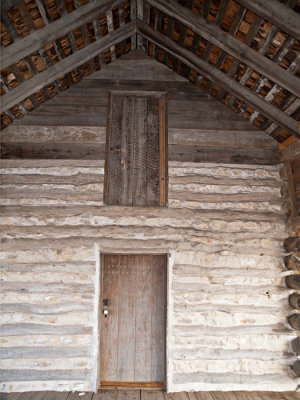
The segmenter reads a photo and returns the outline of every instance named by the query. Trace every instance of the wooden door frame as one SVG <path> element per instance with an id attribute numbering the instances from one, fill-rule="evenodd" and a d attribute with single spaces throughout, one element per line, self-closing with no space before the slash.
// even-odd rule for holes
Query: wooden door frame
<path id="1" fill-rule="evenodd" d="M 172 282 L 174 259 L 174 252 L 168 250 L 138 249 L 126 249 L 125 251 L 121 249 L 100 249 L 98 245 L 96 245 L 96 266 L 98 266 L 96 276 L 97 281 L 96 285 L 99 289 L 96 294 L 98 293 L 97 309 L 97 325 L 94 329 L 94 352 L 95 356 L 93 386 L 92 390 L 96 392 L 100 387 L 104 388 L 107 386 L 101 386 L 101 347 L 100 349 L 101 336 L 102 302 L 101 304 L 103 289 L 103 256 L 106 255 L 165 255 L 166 257 L 167 278 L 166 287 L 166 322 L 165 345 L 165 389 L 168 391 L 172 381 L 173 372 L 172 363 L 170 358 L 170 354 L 172 339 L 173 302 L 172 295 Z"/>

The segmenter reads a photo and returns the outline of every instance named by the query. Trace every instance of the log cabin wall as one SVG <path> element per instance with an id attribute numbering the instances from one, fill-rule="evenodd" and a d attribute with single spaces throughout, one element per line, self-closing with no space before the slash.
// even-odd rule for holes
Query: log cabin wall
<path id="1" fill-rule="evenodd" d="M 296 334 L 287 323 L 289 289 L 285 285 L 286 272 L 283 261 L 283 242 L 286 237 L 286 214 L 281 193 L 282 181 L 275 145 L 272 140 L 201 92 L 153 61 L 135 54 L 121 60 L 59 96 L 49 104 L 22 119 L 22 125 L 13 124 L 3 132 L 4 155 L 12 159 L 2 160 L 2 259 L 3 281 L 2 298 L 4 315 L 2 320 L 3 372 L 1 391 L 36 390 L 95 390 L 97 357 L 97 332 L 99 252 L 170 253 L 168 320 L 168 391 L 198 390 L 296 390 L 298 380 L 290 367 L 295 359 L 290 345 Z M 115 207 L 103 206 L 104 153 L 107 89 L 116 88 L 167 90 L 169 94 L 169 192 L 168 207 L 159 208 Z"/>

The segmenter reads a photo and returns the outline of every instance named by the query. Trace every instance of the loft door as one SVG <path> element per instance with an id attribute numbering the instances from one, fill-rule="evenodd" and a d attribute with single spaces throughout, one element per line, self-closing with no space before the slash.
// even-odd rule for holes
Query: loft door
<path id="1" fill-rule="evenodd" d="M 165 94 L 158 92 L 114 92 L 110 93 L 109 98 L 107 132 L 104 195 L 104 202 L 109 205 L 154 206 L 166 206 L 167 196 L 167 101 Z"/>
<path id="2" fill-rule="evenodd" d="M 101 385 L 126 385 L 130 384 L 156 386 L 165 386 L 165 346 L 166 324 L 166 255 L 103 255 L 102 264 L 102 297 L 100 307 L 102 306 L 101 329 L 101 346 L 100 350 L 101 364 Z"/>

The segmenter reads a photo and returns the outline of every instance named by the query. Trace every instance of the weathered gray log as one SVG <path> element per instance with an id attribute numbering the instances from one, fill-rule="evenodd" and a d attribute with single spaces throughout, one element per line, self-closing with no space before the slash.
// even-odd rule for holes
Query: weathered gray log
<path id="1" fill-rule="evenodd" d="M 298 331 L 300 331 L 300 314 L 293 314 L 288 317 L 288 322 L 292 328 Z"/>
<path id="2" fill-rule="evenodd" d="M 3 359 L 23 359 L 30 358 L 28 359 L 37 358 L 64 358 L 85 357 L 89 357 L 91 354 L 91 349 L 89 346 L 71 347 L 51 346 L 46 346 L 30 347 L 20 346 L 18 347 L 6 348 L 2 348 L 0 354 Z"/>
<path id="3" fill-rule="evenodd" d="M 286 283 L 287 287 L 293 289 L 300 290 L 300 274 L 296 274 L 294 275 L 290 275 L 286 277 Z"/>
<path id="4" fill-rule="evenodd" d="M 292 366 L 293 371 L 295 372 L 297 376 L 300 376 L 300 360 L 297 360 Z"/>
<path id="5" fill-rule="evenodd" d="M 294 254 L 290 254 L 289 256 L 285 257 L 284 262 L 287 269 L 292 270 L 300 270 L 300 259 L 295 256 Z"/>
<path id="6" fill-rule="evenodd" d="M 258 96 L 254 94 L 248 89 L 242 86 L 233 79 L 203 60 L 188 50 L 183 48 L 174 41 L 168 38 L 163 34 L 154 30 L 142 21 L 138 20 L 137 22 L 138 32 L 141 33 L 144 38 L 151 41 L 156 45 L 160 47 L 171 55 L 175 57 L 186 65 L 213 81 L 238 98 L 244 101 L 261 113 L 275 122 L 280 126 L 290 131 L 294 136 L 299 137 L 297 121 L 276 108 Z"/>
<path id="7" fill-rule="evenodd" d="M 293 308 L 298 309 L 300 310 L 300 294 L 293 293 L 293 294 L 289 296 L 289 303 Z"/>
<path id="8" fill-rule="evenodd" d="M 91 375 L 92 371 L 87 369 L 77 370 L 36 370 L 30 369 L 32 370 L 1 370 L 2 381 L 5 382 L 30 381 L 64 380 L 74 381 L 75 380 L 85 380 Z"/>
<path id="9" fill-rule="evenodd" d="M 300 337 L 295 338 L 292 342 L 292 348 L 295 353 L 299 355 L 300 355 Z"/>
<path id="10" fill-rule="evenodd" d="M 284 242 L 284 247 L 286 251 L 300 251 L 300 237 L 296 236 L 298 237 L 293 237 L 287 238 Z"/>

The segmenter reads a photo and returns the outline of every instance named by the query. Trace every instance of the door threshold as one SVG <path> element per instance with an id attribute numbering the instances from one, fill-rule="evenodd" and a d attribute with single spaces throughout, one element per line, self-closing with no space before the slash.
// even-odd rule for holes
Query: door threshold
<path id="1" fill-rule="evenodd" d="M 99 389 L 111 389 L 130 390 L 162 390 L 166 389 L 164 383 L 156 382 L 101 382 L 101 387 L 100 385 Z"/>

